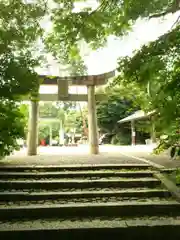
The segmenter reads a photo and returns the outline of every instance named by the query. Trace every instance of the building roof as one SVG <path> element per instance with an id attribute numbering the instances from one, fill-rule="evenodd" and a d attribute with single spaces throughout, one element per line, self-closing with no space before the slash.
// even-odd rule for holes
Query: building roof
<path id="1" fill-rule="evenodd" d="M 129 122 L 135 120 L 139 120 L 146 119 L 155 113 L 155 111 L 153 111 L 146 113 L 144 111 L 140 110 L 138 111 L 137 111 L 131 115 L 118 121 L 118 123 L 122 123 Z"/>

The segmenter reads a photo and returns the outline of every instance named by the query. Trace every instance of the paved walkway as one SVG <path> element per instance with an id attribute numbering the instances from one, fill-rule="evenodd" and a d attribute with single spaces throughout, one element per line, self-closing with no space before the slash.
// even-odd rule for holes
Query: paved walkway
<path id="1" fill-rule="evenodd" d="M 165 154 L 158 155 L 146 153 L 133 153 L 133 154 L 135 157 L 148 159 L 150 161 L 163 166 L 166 168 L 180 168 L 180 159 L 178 160 L 174 160 L 170 159 L 170 157 Z"/>
<path id="2" fill-rule="evenodd" d="M 12 165 L 16 164 L 21 165 L 47 165 L 78 164 L 114 164 L 137 163 L 137 164 L 144 163 L 155 163 L 159 167 L 164 167 L 169 168 L 180 167 L 180 161 L 177 160 L 175 161 L 170 160 L 168 156 L 164 154 L 159 156 L 152 154 L 153 147 L 144 145 L 132 147 L 133 146 L 100 146 L 100 155 L 92 155 L 88 154 L 88 146 L 82 145 L 78 147 L 40 147 L 38 156 L 26 156 L 27 149 L 23 149 L 19 152 L 15 152 L 13 155 L 6 158 L 0 161 L 0 165 Z"/>

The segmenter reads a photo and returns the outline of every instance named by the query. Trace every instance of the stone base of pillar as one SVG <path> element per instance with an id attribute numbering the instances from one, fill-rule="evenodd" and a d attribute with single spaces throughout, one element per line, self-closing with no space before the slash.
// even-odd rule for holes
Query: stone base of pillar
<path id="1" fill-rule="evenodd" d="M 27 155 L 29 156 L 33 156 L 37 155 L 37 146 L 36 149 L 29 149 L 28 147 Z"/>
<path id="2" fill-rule="evenodd" d="M 99 146 L 95 145 L 96 146 L 90 145 L 90 154 L 95 154 L 95 155 L 99 154 Z"/>

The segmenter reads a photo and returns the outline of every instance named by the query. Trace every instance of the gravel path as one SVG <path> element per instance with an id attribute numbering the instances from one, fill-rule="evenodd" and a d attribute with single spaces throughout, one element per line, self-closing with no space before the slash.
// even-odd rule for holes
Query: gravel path
<path id="1" fill-rule="evenodd" d="M 180 161 L 176 160 L 171 160 L 167 154 L 156 155 L 152 154 L 152 148 L 144 145 L 140 146 L 134 146 L 136 147 L 128 146 L 100 146 L 100 155 L 92 155 L 88 154 L 88 146 L 72 147 L 60 148 L 62 147 L 45 147 L 40 148 L 40 154 L 36 156 L 26 156 L 26 149 L 21 150 L 20 152 L 16 152 L 15 154 L 4 159 L 0 161 L 0 166 L 7 165 L 57 165 L 80 164 L 140 164 L 144 163 L 142 159 L 149 160 L 154 163 L 159 164 L 165 167 L 165 168 L 169 168 L 180 167 Z"/>
<path id="2" fill-rule="evenodd" d="M 112 154 L 89 155 L 88 154 L 80 155 L 66 155 L 62 156 L 58 155 L 52 155 L 48 154 L 50 155 L 28 156 L 22 156 L 18 157 L 16 156 L 8 157 L 7 159 L 0 161 L 0 165 L 58 165 L 79 164 L 142 164 L 142 162 L 138 160 L 134 159 L 130 157 L 125 157 L 119 154 L 120 155 L 115 156 Z"/>

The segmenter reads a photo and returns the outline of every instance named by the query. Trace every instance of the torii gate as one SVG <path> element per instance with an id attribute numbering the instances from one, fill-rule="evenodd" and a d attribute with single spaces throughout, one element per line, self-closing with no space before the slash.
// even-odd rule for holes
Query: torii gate
<path id="1" fill-rule="evenodd" d="M 90 152 L 92 154 L 98 154 L 99 152 L 98 134 L 97 127 L 96 105 L 96 101 L 100 101 L 105 99 L 106 95 L 102 94 L 95 95 L 95 86 L 102 85 L 106 84 L 107 80 L 115 76 L 115 71 L 110 72 L 98 75 L 79 76 L 73 77 L 64 77 L 41 75 L 39 76 L 42 81 L 42 85 L 58 85 L 58 94 L 39 94 L 39 100 L 42 101 L 88 101 L 88 124 Z M 33 155 L 37 155 L 37 140 L 38 136 L 37 132 L 38 116 L 38 111 L 39 101 L 34 101 L 29 97 L 24 100 L 30 100 L 31 102 L 29 115 L 28 138 L 28 150 L 27 152 L 29 156 Z M 87 86 L 87 94 L 69 94 L 69 85 L 83 86 Z"/>

